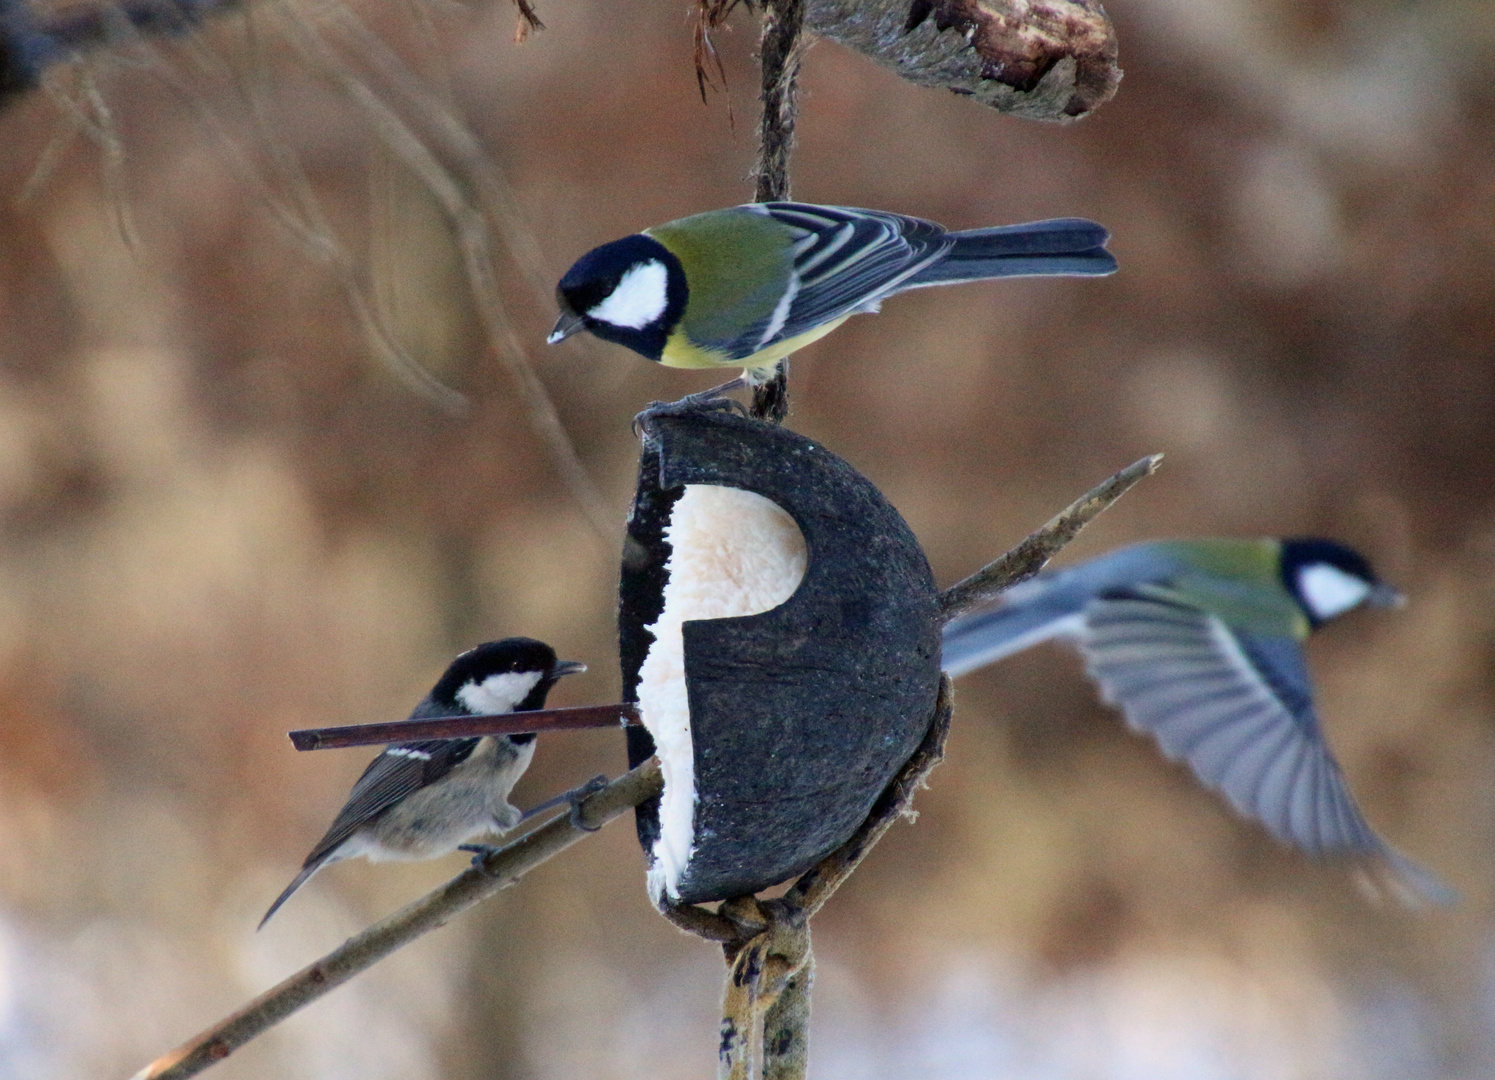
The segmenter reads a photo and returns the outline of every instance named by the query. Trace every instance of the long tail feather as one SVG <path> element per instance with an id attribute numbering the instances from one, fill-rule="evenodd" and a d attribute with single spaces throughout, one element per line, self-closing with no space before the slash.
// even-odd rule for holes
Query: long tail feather
<path id="1" fill-rule="evenodd" d="M 951 233 L 955 245 L 940 259 L 911 278 L 903 287 L 910 288 L 1010 276 L 1107 275 L 1117 270 L 1116 260 L 1104 247 L 1110 237 L 1107 230 L 1095 222 L 1069 218 Z"/>
<path id="2" fill-rule="evenodd" d="M 1355 868 L 1355 881 L 1367 897 L 1376 902 L 1390 902 L 1415 911 L 1429 906 L 1450 907 L 1459 903 L 1461 896 L 1435 874 L 1388 847 L 1383 847 L 1379 858 L 1371 856 L 1361 860 Z"/>
<path id="3" fill-rule="evenodd" d="M 1081 617 L 1077 611 L 1041 603 L 1033 606 L 1012 604 L 962 617 L 946 625 L 943 634 L 942 668 L 953 678 L 1005 658 L 1039 643 L 1075 632 Z"/>
<path id="4" fill-rule="evenodd" d="M 272 904 L 258 925 L 257 930 L 261 929 L 284 903 L 308 880 L 325 864 L 327 860 L 318 860 L 307 865 L 302 869 Z"/>

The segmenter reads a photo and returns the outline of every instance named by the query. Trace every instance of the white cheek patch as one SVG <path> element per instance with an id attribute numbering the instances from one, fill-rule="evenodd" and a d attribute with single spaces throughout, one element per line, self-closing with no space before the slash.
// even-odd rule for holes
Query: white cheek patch
<path id="1" fill-rule="evenodd" d="M 694 757 L 684 668 L 682 622 L 689 620 L 737 617 L 771 610 L 791 597 L 804 577 L 808 553 L 803 535 L 789 514 L 767 498 L 741 489 L 707 485 L 687 485 L 675 506 L 664 535 L 671 545 L 663 610 L 657 622 L 646 629 L 656 638 L 641 667 L 637 692 L 641 721 L 654 739 L 664 779 L 659 818 L 661 830 L 653 850 L 648 886 L 652 897 L 678 896 L 678 884 L 693 851 L 695 804 Z"/>
<path id="2" fill-rule="evenodd" d="M 1299 590 L 1307 606 L 1318 620 L 1329 620 L 1357 606 L 1371 593 L 1372 585 L 1327 563 L 1315 563 L 1304 566 L 1298 573 Z"/>
<path id="3" fill-rule="evenodd" d="M 668 274 L 665 266 L 657 260 L 650 260 L 627 271 L 609 296 L 586 313 L 592 319 L 622 328 L 641 329 L 655 322 L 666 310 L 668 299 Z"/>
<path id="4" fill-rule="evenodd" d="M 468 683 L 459 689 L 455 696 L 464 708 L 475 714 L 501 714 L 511 712 L 534 688 L 542 677 L 542 673 L 537 671 L 503 673 L 490 676 L 479 683 Z"/>

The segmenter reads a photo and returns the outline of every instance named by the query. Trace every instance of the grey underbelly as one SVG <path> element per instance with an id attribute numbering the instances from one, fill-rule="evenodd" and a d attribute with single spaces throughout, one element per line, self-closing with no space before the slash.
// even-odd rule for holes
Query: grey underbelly
<path id="1" fill-rule="evenodd" d="M 491 751 L 463 763 L 445 781 L 410 794 L 367 827 L 366 838 L 373 843 L 367 853 L 370 860 L 437 857 L 485 834 L 508 831 L 518 824 L 521 813 L 508 802 L 509 793 L 533 754 L 533 742 L 514 755 L 506 743 L 498 749 L 499 764 Z"/>

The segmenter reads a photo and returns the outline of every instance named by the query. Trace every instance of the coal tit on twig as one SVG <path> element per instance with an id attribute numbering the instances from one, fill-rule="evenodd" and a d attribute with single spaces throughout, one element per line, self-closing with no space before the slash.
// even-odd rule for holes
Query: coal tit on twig
<path id="1" fill-rule="evenodd" d="M 326 864 L 362 855 L 373 861 L 429 859 L 450 853 L 477 836 L 512 830 L 524 817 L 507 799 L 533 758 L 535 734 L 518 735 L 404 742 L 390 745 L 361 774 L 338 816 L 304 861 L 303 868 L 266 912 L 261 927 L 294 892 Z M 587 670 L 580 662 L 558 660 L 553 649 L 543 642 L 517 637 L 483 644 L 459 656 L 411 714 L 411 719 L 458 715 L 502 714 L 543 708 L 549 690 L 562 676 Z"/>

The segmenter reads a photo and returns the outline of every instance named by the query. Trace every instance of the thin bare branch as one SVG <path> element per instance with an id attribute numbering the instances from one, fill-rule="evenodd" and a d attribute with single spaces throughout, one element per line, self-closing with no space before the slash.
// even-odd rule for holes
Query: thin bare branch
<path id="1" fill-rule="evenodd" d="M 338 240 L 327 221 L 308 179 L 290 151 L 270 135 L 259 86 L 229 68 L 195 37 L 188 36 L 182 50 L 205 73 L 231 82 L 243 100 L 278 182 L 290 192 L 294 206 L 283 201 L 205 97 L 186 84 L 163 58 L 147 66 L 155 78 L 176 93 L 220 143 L 225 161 L 235 177 L 308 257 L 331 269 L 344 290 L 350 306 L 377 359 L 402 383 L 451 415 L 460 415 L 466 407 L 466 399 L 439 381 L 405 353 L 393 336 L 387 332 L 364 293 L 355 262 Z M 155 47 L 143 37 L 136 43 L 147 51 Z"/>
<path id="2" fill-rule="evenodd" d="M 810 1008 L 815 964 L 813 953 L 807 949 L 804 961 L 796 972 L 788 979 L 775 1000 L 765 1011 L 762 1023 L 763 1035 L 762 1080 L 801 1080 L 807 1073 Z"/>
<path id="3" fill-rule="evenodd" d="M 477 313 L 489 345 L 518 387 L 521 403 L 551 462 L 598 537 L 610 543 L 616 537 L 618 517 L 586 471 L 543 382 L 539 378 L 503 304 L 485 215 L 418 133 L 369 84 L 343 63 L 311 22 L 291 5 L 281 5 L 287 21 L 304 53 L 328 71 L 363 112 L 379 139 L 431 193 L 449 220 L 464 265 Z M 440 103 L 431 101 L 429 88 L 418 92 L 419 83 L 387 49 L 374 52 L 380 72 L 392 72 L 405 97 L 417 96 L 425 119 L 443 136 L 443 141 L 463 151 L 460 158 L 466 165 L 483 156 L 476 143 L 455 118 Z M 373 35 L 348 11 L 341 18 L 364 44 Z M 491 176 L 484 186 L 495 188 Z"/>
<path id="4" fill-rule="evenodd" d="M 554 285 L 543 250 L 525 220 L 517 198 L 502 169 L 456 112 L 452 103 L 407 65 L 404 60 L 347 5 L 338 5 L 324 12 L 352 39 L 360 61 L 368 65 L 387 88 L 397 91 L 407 106 L 419 115 L 422 127 L 442 156 L 478 194 L 485 212 L 499 232 L 516 265 L 534 290 L 537 302 L 552 303 Z"/>
<path id="5" fill-rule="evenodd" d="M 1039 573 L 1051 558 L 1078 535 L 1083 528 L 1142 479 L 1156 471 L 1163 459 L 1163 454 L 1154 454 L 1140 460 L 1120 471 L 1087 493 L 998 559 L 945 591 L 940 597 L 945 621 L 971 610 L 1010 587 Z"/>
<path id="6" fill-rule="evenodd" d="M 699 91 L 704 104 L 707 100 L 707 87 L 726 91 L 727 83 L 725 68 L 711 36 L 713 31 L 724 24 L 728 16 L 741 0 L 697 0 L 695 10 L 693 58 Z"/>
<path id="7" fill-rule="evenodd" d="M 43 87 L 56 103 L 63 107 L 63 114 L 53 135 L 38 157 L 30 173 L 15 200 L 15 205 L 21 206 L 30 202 L 49 181 L 66 152 L 83 132 L 83 128 L 63 98 L 66 92 L 55 85 L 56 79 L 46 78 L 42 82 Z"/>
<path id="8" fill-rule="evenodd" d="M 287 733 L 297 750 L 307 751 L 430 739 L 443 739 L 616 727 L 639 724 L 638 706 L 628 703 L 584 706 L 487 715 L 464 715 L 392 722 L 297 730 Z"/>
<path id="9" fill-rule="evenodd" d="M 531 32 L 545 31 L 545 26 L 529 0 L 514 0 L 517 10 L 515 34 L 512 41 L 517 44 L 525 42 Z"/>
<path id="10" fill-rule="evenodd" d="M 131 1080 L 181 1080 L 204 1071 L 271 1027 L 400 948 L 504 888 L 634 806 L 662 792 L 662 778 L 657 761 L 652 758 L 578 804 L 579 825 L 564 814 L 485 857 L 479 867 L 469 869 L 431 893 L 345 942 L 342 946 L 294 974 L 241 1009 L 145 1067 Z"/>
<path id="11" fill-rule="evenodd" d="M 509 884 L 629 808 L 663 791 L 658 763 L 652 759 L 579 804 L 577 824 L 564 815 L 486 857 L 480 869 L 470 869 L 426 897 L 361 934 L 137 1074 L 134 1080 L 167 1080 L 195 1075 L 287 1016 L 410 941 Z M 954 701 L 950 679 L 944 677 L 926 738 L 874 805 L 866 820 L 851 838 L 798 879 L 781 898 L 760 902 L 748 896 L 722 905 L 717 913 L 691 904 L 665 908 L 663 913 L 684 930 L 721 944 L 733 963 L 750 943 L 795 938 L 899 817 L 908 813 L 914 795 L 941 760 Z M 1099 485 L 994 563 L 945 593 L 944 608 L 950 616 L 1035 573 L 1091 520 L 1162 462 L 1159 454 L 1141 460 Z M 771 1015 L 785 1030 L 776 1033 L 777 1044 L 793 1050 L 774 1066 L 779 1077 L 801 1076 L 807 1035 L 809 948 L 785 977 L 795 996 L 776 1010 L 776 999 L 755 998 L 754 1016 Z M 364 725 L 384 729 L 368 741 L 387 741 L 392 725 Z M 617 706 L 603 707 L 615 723 Z M 796 985 L 792 976 L 803 969 L 805 978 Z"/>
<path id="12" fill-rule="evenodd" d="M 165 1080 L 195 1075 L 270 1027 L 405 944 L 494 893 L 628 809 L 662 792 L 663 780 L 653 758 L 580 803 L 577 824 L 564 815 L 486 857 L 481 868 L 468 870 L 446 885 L 366 931 L 138 1073 L 133 1080 Z M 684 904 L 663 912 L 682 929 L 722 944 L 733 962 L 750 941 L 777 939 L 787 927 L 800 932 L 898 818 L 909 812 L 910 801 L 942 757 L 953 704 L 951 681 L 944 678 L 925 740 L 881 796 L 855 835 L 807 872 L 781 898 L 760 902 L 748 897 L 723 905 L 718 912 Z M 1079 500 L 996 562 L 946 593 L 946 613 L 960 611 L 1035 572 L 1093 518 L 1159 465 L 1162 455 L 1152 455 L 1119 472 Z M 763 1007 L 787 1024 L 780 1045 L 799 1048 L 776 1067 L 781 1076 L 798 1074 L 803 1065 L 808 997 L 774 1011 L 771 1000 L 762 998 Z M 394 725 L 364 725 L 364 729 L 383 728 L 370 742 L 386 742 Z M 614 723 L 619 707 L 604 706 Z M 807 982 L 794 991 L 806 996 Z"/>
<path id="13" fill-rule="evenodd" d="M 802 913 L 788 909 L 776 917 L 733 957 L 725 988 L 718 1057 L 718 1080 L 750 1080 L 756 1074 L 767 1080 L 770 1054 L 777 1066 L 773 1071 L 779 1080 L 804 1080 L 810 1006 L 809 990 L 814 968 L 810 928 Z M 786 1050 L 797 1047 L 800 1053 L 775 1054 L 780 1045 Z M 770 1037 L 768 1027 L 769 1015 L 774 1017 L 774 1030 Z"/>

